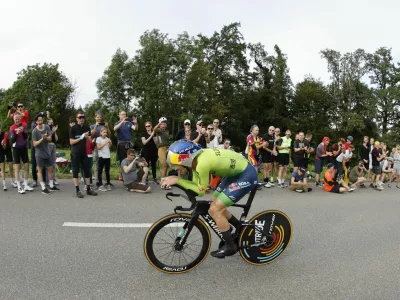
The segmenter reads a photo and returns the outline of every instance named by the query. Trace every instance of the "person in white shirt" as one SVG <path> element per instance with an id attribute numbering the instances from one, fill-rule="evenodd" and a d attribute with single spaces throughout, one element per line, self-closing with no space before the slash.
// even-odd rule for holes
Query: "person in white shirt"
<path id="1" fill-rule="evenodd" d="M 233 148 L 231 146 L 231 141 L 229 139 L 225 139 L 222 145 L 221 143 L 218 147 L 218 148 L 223 149 L 229 150 L 233 150 Z"/>
<path id="2" fill-rule="evenodd" d="M 213 129 L 212 136 L 213 134 L 216 138 L 219 145 L 220 144 L 222 143 L 222 132 L 220 128 L 219 130 L 219 120 L 217 119 L 216 118 L 213 122 Z"/>
<path id="3" fill-rule="evenodd" d="M 108 133 L 108 129 L 104 127 L 100 132 L 100 136 L 96 138 L 96 144 L 98 152 L 98 158 L 99 166 L 98 170 L 97 177 L 99 181 L 99 191 L 112 191 L 110 180 L 110 169 L 111 161 L 110 156 L 111 158 L 110 149 L 112 143 L 111 139 L 107 137 Z M 102 178 L 102 174 L 105 167 L 106 181 L 107 179 L 106 185 L 103 185 Z"/>
<path id="4" fill-rule="evenodd" d="M 207 143 L 207 148 L 218 148 L 219 146 L 219 141 L 218 136 L 215 135 L 213 129 L 214 131 L 213 125 L 211 124 L 207 126 L 207 133 L 210 137 L 210 143 Z"/>
<path id="5" fill-rule="evenodd" d="M 344 150 L 343 148 L 342 154 L 341 152 L 336 159 L 336 160 L 338 163 L 338 175 L 336 175 L 340 178 L 342 178 L 345 173 L 345 171 L 347 171 L 346 163 L 352 158 L 354 147 L 351 146 L 348 150 Z"/>

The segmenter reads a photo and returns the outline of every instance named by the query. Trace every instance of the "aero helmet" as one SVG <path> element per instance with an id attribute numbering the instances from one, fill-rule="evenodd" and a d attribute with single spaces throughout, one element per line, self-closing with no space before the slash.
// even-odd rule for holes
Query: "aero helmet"
<path id="1" fill-rule="evenodd" d="M 201 146 L 191 141 L 184 140 L 180 140 L 175 142 L 169 147 L 167 157 L 167 162 L 169 166 L 174 165 L 180 165 L 191 168 L 194 158 L 202 152 Z"/>

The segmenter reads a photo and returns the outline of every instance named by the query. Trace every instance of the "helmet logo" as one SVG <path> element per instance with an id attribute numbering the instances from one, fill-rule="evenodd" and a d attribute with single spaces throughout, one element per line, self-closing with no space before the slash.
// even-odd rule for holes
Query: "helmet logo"
<path id="1" fill-rule="evenodd" d="M 178 158 L 178 162 L 182 162 L 187 159 L 190 158 L 190 154 L 179 154 Z"/>

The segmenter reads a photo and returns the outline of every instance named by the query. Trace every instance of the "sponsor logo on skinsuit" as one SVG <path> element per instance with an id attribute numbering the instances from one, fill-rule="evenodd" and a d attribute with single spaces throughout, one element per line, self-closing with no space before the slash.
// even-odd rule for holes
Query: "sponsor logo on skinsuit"
<path id="1" fill-rule="evenodd" d="M 233 183 L 229 185 L 228 188 L 229 192 L 232 192 L 240 189 L 241 188 L 237 183 Z"/>

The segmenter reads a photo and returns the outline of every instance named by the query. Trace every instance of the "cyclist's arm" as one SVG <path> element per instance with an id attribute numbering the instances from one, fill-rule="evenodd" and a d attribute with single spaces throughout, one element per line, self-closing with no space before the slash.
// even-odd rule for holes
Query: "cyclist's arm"
<path id="1" fill-rule="evenodd" d="M 210 170 L 207 166 L 203 166 L 199 163 L 196 167 L 196 170 L 193 170 L 193 179 L 194 180 L 190 181 L 180 178 L 178 180 L 178 184 L 186 189 L 188 189 L 194 192 L 200 196 L 204 196 L 208 185 L 209 183 L 209 176 Z"/>

